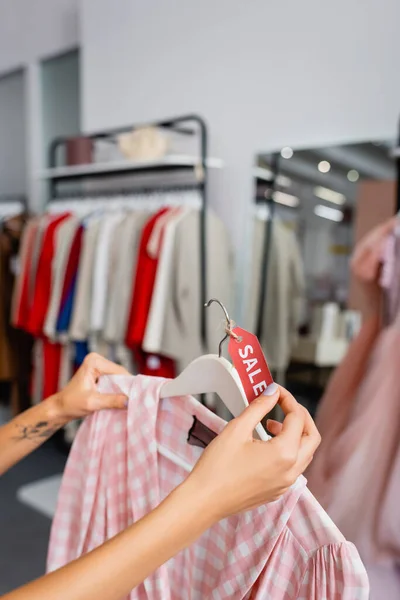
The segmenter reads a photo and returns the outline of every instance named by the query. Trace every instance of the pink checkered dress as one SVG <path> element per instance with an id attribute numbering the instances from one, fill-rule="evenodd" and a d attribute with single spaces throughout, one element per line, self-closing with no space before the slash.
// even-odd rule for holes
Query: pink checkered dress
<path id="1" fill-rule="evenodd" d="M 204 425 L 218 433 L 226 423 L 191 397 L 159 400 L 159 392 L 163 380 L 141 376 L 133 377 L 103 377 L 99 388 L 105 392 L 121 390 L 129 396 L 128 412 L 112 410 L 98 412 L 85 420 L 77 435 L 66 467 L 52 528 L 48 558 L 48 570 L 53 570 L 92 550 L 142 517 L 159 504 L 187 475 L 184 469 L 157 452 L 157 442 L 192 466 L 202 453 L 201 448 L 188 444 L 187 439 L 195 415 Z M 304 478 L 300 477 L 288 492 L 278 501 L 221 521 L 202 535 L 198 541 L 161 567 L 130 593 L 129 599 L 170 600 L 266 599 L 271 600 L 368 600 L 369 588 L 366 572 L 355 547 L 345 539 L 308 490 Z"/>

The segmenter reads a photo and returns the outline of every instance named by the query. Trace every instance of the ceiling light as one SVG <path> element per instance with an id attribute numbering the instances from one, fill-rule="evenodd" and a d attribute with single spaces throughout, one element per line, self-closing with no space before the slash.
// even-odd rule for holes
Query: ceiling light
<path id="1" fill-rule="evenodd" d="M 262 167 L 256 167 L 253 169 L 253 173 L 256 178 L 261 180 L 271 182 L 273 178 L 273 172 L 269 169 Z M 292 185 L 292 181 L 289 177 L 282 175 L 277 175 L 275 180 L 276 184 L 282 187 L 289 187 Z"/>
<path id="2" fill-rule="evenodd" d="M 299 198 L 293 195 L 289 194 L 279 191 L 275 191 L 273 195 L 273 197 L 274 201 L 280 204 L 291 207 L 297 207 L 299 204 Z"/>
<path id="3" fill-rule="evenodd" d="M 273 175 L 271 170 L 270 172 L 270 170 L 263 167 L 256 167 L 253 169 L 253 173 L 255 177 L 262 180 L 269 181 L 271 180 Z"/>
<path id="4" fill-rule="evenodd" d="M 292 185 L 292 181 L 289 177 L 282 175 L 278 175 L 276 179 L 276 183 L 281 187 L 289 187 Z"/>
<path id="5" fill-rule="evenodd" d="M 315 196 L 321 199 L 335 204 L 342 205 L 346 203 L 346 198 L 343 194 L 322 186 L 316 186 L 313 191 Z"/>
<path id="6" fill-rule="evenodd" d="M 353 169 L 352 169 L 348 172 L 347 177 L 347 179 L 351 182 L 357 182 L 360 176 L 357 170 Z"/>
<path id="7" fill-rule="evenodd" d="M 282 147 L 281 154 L 282 158 L 289 159 L 293 156 L 294 153 L 292 148 L 288 147 L 284 147 L 283 149 Z"/>
<path id="8" fill-rule="evenodd" d="M 314 212 L 315 214 L 320 217 L 334 221 L 339 222 L 343 220 L 343 211 L 323 205 L 315 205 Z"/>
<path id="9" fill-rule="evenodd" d="M 320 161 L 318 165 L 318 170 L 322 173 L 327 173 L 330 171 L 331 167 L 330 163 L 328 161 L 324 160 L 322 161 Z"/>

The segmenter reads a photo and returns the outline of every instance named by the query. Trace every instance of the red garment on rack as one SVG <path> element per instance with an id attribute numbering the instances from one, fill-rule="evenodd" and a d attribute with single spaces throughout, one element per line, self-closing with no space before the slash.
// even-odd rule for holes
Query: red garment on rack
<path id="1" fill-rule="evenodd" d="M 43 344 L 42 348 L 43 356 L 43 387 L 42 394 L 43 392 L 42 400 L 46 399 L 58 392 L 58 387 L 62 353 L 63 347 L 60 343 L 52 343 L 48 338 L 43 338 Z"/>
<path id="2" fill-rule="evenodd" d="M 51 292 L 52 264 L 55 247 L 55 237 L 57 229 L 65 219 L 69 217 L 69 213 L 65 213 L 52 218 L 49 222 L 45 231 L 39 258 L 32 303 L 29 312 L 29 316 L 25 328 L 29 332 L 34 336 L 38 336 L 42 335 Z"/>
<path id="3" fill-rule="evenodd" d="M 26 244 L 20 267 L 20 275 L 21 283 L 15 299 L 15 304 L 12 325 L 17 328 L 26 329 L 27 321 L 28 321 L 30 305 L 29 290 L 30 274 L 32 266 L 33 251 L 36 237 L 39 226 L 38 220 L 30 225 L 28 225 L 26 231 L 27 239 L 22 242 Z"/>
<path id="4" fill-rule="evenodd" d="M 78 270 L 81 250 L 84 232 L 84 228 L 81 224 L 78 228 L 74 236 L 71 247 L 66 269 L 64 279 L 60 305 L 61 310 L 67 299 L 67 297 L 76 278 Z"/>
<path id="5" fill-rule="evenodd" d="M 175 378 L 175 362 L 170 358 L 163 356 L 146 353 L 142 349 L 146 326 L 151 304 L 153 290 L 156 277 L 160 249 L 161 249 L 165 224 L 161 225 L 157 250 L 154 256 L 150 255 L 148 251 L 148 245 L 154 229 L 160 218 L 173 209 L 163 208 L 150 218 L 143 230 L 139 246 L 139 250 L 135 276 L 133 294 L 125 340 L 127 347 L 131 348 L 139 371 L 143 374 L 169 378 Z"/>

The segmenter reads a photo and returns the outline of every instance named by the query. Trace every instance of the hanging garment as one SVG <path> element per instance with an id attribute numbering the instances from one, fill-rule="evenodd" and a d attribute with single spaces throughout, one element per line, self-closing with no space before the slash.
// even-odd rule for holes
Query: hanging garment
<path id="1" fill-rule="evenodd" d="M 387 237 L 383 253 L 382 260 L 381 285 L 385 292 L 384 312 L 385 324 L 390 324 L 395 320 L 400 308 L 400 226 L 398 223 L 395 232 Z"/>
<path id="2" fill-rule="evenodd" d="M 44 333 L 48 338 L 53 340 L 57 339 L 57 323 L 63 292 L 65 277 L 69 258 L 73 242 L 81 223 L 79 219 L 75 217 L 68 217 L 60 226 L 57 231 L 55 243 L 55 253 L 52 267 L 51 290 L 50 300 L 46 316 L 44 327 Z"/>
<path id="3" fill-rule="evenodd" d="M 178 224 L 190 212 L 191 208 L 181 208 L 168 222 L 165 226 L 163 237 L 160 248 L 156 273 L 143 342 L 143 349 L 149 353 L 160 353 L 162 346 L 163 323 L 166 317 L 166 310 L 170 286 L 170 282 L 174 276 L 173 266 L 175 237 Z"/>
<path id="4" fill-rule="evenodd" d="M 223 324 L 217 311 L 207 311 L 206 347 L 201 336 L 201 315 L 203 310 L 201 294 L 200 215 L 200 211 L 192 210 L 178 220 L 175 230 L 172 266 L 172 275 L 168 279 L 168 288 L 161 339 L 156 340 L 161 354 L 173 358 L 177 363 L 178 372 L 182 370 L 193 360 L 206 352 L 216 353 L 223 333 Z M 222 221 L 213 213 L 208 211 L 206 221 L 206 282 L 207 298 L 215 297 L 228 304 L 234 293 L 234 264 L 232 246 L 228 232 Z"/>
<path id="5" fill-rule="evenodd" d="M 321 409 L 321 419 L 317 418 L 317 424 L 322 424 L 322 444 L 315 457 L 315 465 L 311 466 L 309 476 L 310 488 L 347 537 L 356 544 L 363 558 L 367 563 L 388 566 L 400 565 L 400 541 L 398 537 L 398 529 L 400 525 L 400 511 L 398 500 L 400 489 L 400 398 L 398 380 L 398 364 L 400 341 L 400 317 L 379 336 L 379 321 L 377 317 L 365 323 L 358 337 L 353 343 L 345 359 L 346 364 L 338 368 Z M 346 378 L 345 366 L 352 374 Z"/>
<path id="6" fill-rule="evenodd" d="M 71 246 L 66 268 L 60 302 L 56 326 L 57 335 L 60 340 L 62 338 L 68 342 L 68 332 L 74 303 L 78 271 L 84 230 L 83 226 L 80 224 L 75 233 Z"/>
<path id="7" fill-rule="evenodd" d="M 397 501 L 400 488 L 400 419 L 398 389 L 398 350 L 400 342 L 399 280 L 400 246 L 397 235 L 388 238 L 384 253 L 381 283 L 386 291 L 385 306 L 386 328 L 381 330 L 381 318 L 377 315 L 364 323 L 358 336 L 352 343 L 345 358 L 334 374 L 322 401 L 317 417 L 317 425 L 322 435 L 322 443 L 309 470 L 309 483 L 312 490 L 349 539 L 356 543 L 364 560 L 372 567 L 393 568 L 400 564 L 400 545 L 396 535 L 400 522 L 400 512 Z M 380 578 L 374 577 L 374 582 Z"/>
<path id="8" fill-rule="evenodd" d="M 35 291 L 36 280 L 42 248 L 45 233 L 48 225 L 51 219 L 51 215 L 44 215 L 38 219 L 38 225 L 36 233 L 32 250 L 32 256 L 29 277 L 29 310 L 30 311 Z M 30 316 L 30 312 L 28 318 L 28 320 Z"/>
<path id="9" fill-rule="evenodd" d="M 136 211 L 127 214 L 123 221 L 117 226 L 114 232 L 114 236 L 111 261 L 112 262 L 110 286 L 109 290 L 110 294 L 107 311 L 104 332 L 104 339 L 111 344 L 123 345 L 128 324 L 128 320 L 134 289 L 134 284 L 129 286 L 129 282 L 134 282 L 140 239 L 144 227 L 149 218 L 149 211 Z"/>
<path id="10" fill-rule="evenodd" d="M 47 216 L 47 223 L 44 230 L 43 235 L 40 253 L 38 258 L 33 297 L 29 312 L 29 316 L 26 328 L 32 335 L 37 336 L 42 335 L 47 311 L 50 299 L 52 271 L 52 265 L 55 249 L 55 237 L 60 225 L 70 216 L 67 214 L 63 214 L 55 217 L 51 216 Z"/>
<path id="11" fill-rule="evenodd" d="M 135 362 L 139 373 L 172 378 L 175 377 L 175 365 L 173 360 L 167 356 L 148 354 L 143 349 L 143 341 L 145 336 L 147 321 L 151 305 L 153 291 L 165 227 L 169 219 L 175 215 L 177 209 L 163 208 L 148 220 L 143 230 L 141 237 L 135 275 L 133 293 L 126 335 L 126 345 L 132 349 Z"/>
<path id="12" fill-rule="evenodd" d="M 12 300 L 18 254 L 20 241 L 26 218 L 21 214 L 2 221 L 0 228 L 0 380 L 11 382 L 11 407 L 13 416 L 29 407 L 29 387 L 31 367 L 31 359 L 32 339 L 30 335 L 16 328 L 11 324 L 12 318 Z"/>
<path id="13" fill-rule="evenodd" d="M 145 332 L 155 278 L 157 269 L 158 257 L 158 252 L 160 248 L 162 236 L 162 226 L 165 220 L 162 217 L 168 213 L 169 209 L 163 208 L 149 218 L 142 232 L 139 246 L 139 250 L 135 274 L 134 289 L 126 334 L 126 343 L 128 347 L 137 347 L 141 348 Z M 148 252 L 148 245 L 154 229 L 161 218 L 161 223 L 157 229 L 158 236 L 157 241 L 156 251 L 153 255 Z"/>
<path id="14" fill-rule="evenodd" d="M 29 296 L 29 282 L 33 251 L 37 231 L 39 224 L 39 218 L 34 218 L 29 220 L 23 231 L 18 259 L 18 275 L 14 286 L 12 304 L 12 323 L 14 326 L 22 329 L 25 328 L 25 321 L 28 315 L 30 301 Z"/>
<path id="15" fill-rule="evenodd" d="M 102 334 L 105 323 L 106 308 L 108 299 L 108 287 L 111 249 L 112 245 L 113 233 L 115 229 L 125 216 L 125 212 L 116 212 L 118 213 L 105 215 L 100 224 L 100 230 L 97 239 L 97 246 L 95 252 L 92 283 L 93 289 L 91 298 L 90 327 L 92 334 L 98 335 Z"/>
<path id="16" fill-rule="evenodd" d="M 301 309 L 305 291 L 305 285 L 301 253 L 294 233 L 286 227 L 279 219 L 275 219 L 273 223 L 267 269 L 266 296 L 264 318 L 264 326 L 260 341 L 271 369 L 283 372 L 287 369 L 290 359 L 291 351 L 295 344 L 300 323 Z M 258 311 L 258 303 L 260 296 L 262 253 L 265 228 L 265 223 L 258 219 L 254 222 L 253 251 L 251 262 L 251 284 L 249 288 L 248 309 L 249 321 L 247 326 L 250 331 L 256 331 Z"/>
<path id="17" fill-rule="evenodd" d="M 42 389 L 42 395 L 40 400 L 45 400 L 59 391 L 59 381 L 61 364 L 63 347 L 60 343 L 52 341 L 46 338 L 43 338 L 42 349 L 42 363 L 40 366 L 42 372 L 39 376 L 43 386 Z"/>
<path id="18" fill-rule="evenodd" d="M 73 306 L 69 331 L 69 336 L 71 340 L 82 341 L 88 340 L 90 331 L 90 313 L 92 301 L 92 292 L 93 272 L 97 240 L 100 229 L 101 219 L 98 215 L 94 215 L 86 220 L 85 230 L 79 263 L 77 277 L 74 302 Z"/>
<path id="19" fill-rule="evenodd" d="M 194 465 L 203 450 L 188 443 L 188 433 L 195 417 L 217 434 L 226 423 L 191 397 L 159 400 L 159 393 L 164 381 L 156 378 L 117 376 L 101 378 L 100 392 L 122 392 L 129 397 L 128 411 L 104 410 L 94 414 L 84 421 L 74 442 L 64 474 L 51 533 L 48 560 L 48 570 L 54 570 L 88 552 L 141 518 L 157 506 L 187 475 L 185 469 L 156 452 L 158 443 L 187 464 Z M 355 547 L 347 542 L 307 489 L 305 479 L 301 476 L 287 493 L 277 501 L 223 520 L 209 529 L 199 540 L 155 571 L 128 596 L 132 599 L 164 600 L 178 598 L 205 600 L 211 598 L 240 600 L 249 598 L 283 600 L 368 600 L 368 579 Z"/>

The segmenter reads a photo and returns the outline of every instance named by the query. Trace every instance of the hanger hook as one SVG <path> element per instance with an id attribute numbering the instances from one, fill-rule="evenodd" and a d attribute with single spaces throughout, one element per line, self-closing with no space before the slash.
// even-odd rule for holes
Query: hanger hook
<path id="1" fill-rule="evenodd" d="M 229 335 L 228 331 L 230 330 L 231 326 L 231 321 L 229 315 L 225 306 L 218 299 L 214 298 L 212 298 L 204 305 L 206 309 L 207 308 L 210 307 L 212 303 L 216 303 L 220 306 L 224 313 L 226 321 L 226 334 L 220 342 L 219 345 L 219 351 L 218 355 L 220 359 L 221 358 L 222 352 L 222 347 L 224 342 L 228 339 Z"/>

